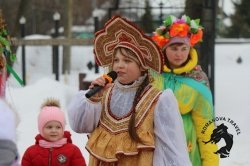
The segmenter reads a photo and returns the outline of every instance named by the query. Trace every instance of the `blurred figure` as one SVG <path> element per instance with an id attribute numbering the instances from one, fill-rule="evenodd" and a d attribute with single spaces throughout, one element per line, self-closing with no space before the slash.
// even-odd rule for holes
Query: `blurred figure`
<path id="1" fill-rule="evenodd" d="M 18 123 L 17 115 L 16 114 L 9 106 L 3 98 L 0 98 L 0 145 L 0 166 L 17 166 L 18 164 L 18 153 L 16 143 L 16 127 Z"/>
<path id="2" fill-rule="evenodd" d="M 6 66 L 8 65 L 6 61 L 6 57 L 8 57 L 12 55 L 11 51 L 10 50 L 10 45 L 8 33 L 4 26 L 6 26 L 0 9 L 0 64 L 0 166 L 17 166 L 18 164 L 18 153 L 16 143 L 16 128 L 18 124 L 19 120 L 17 114 L 14 109 L 12 109 L 5 99 L 6 82 L 7 78 L 7 73 Z"/>

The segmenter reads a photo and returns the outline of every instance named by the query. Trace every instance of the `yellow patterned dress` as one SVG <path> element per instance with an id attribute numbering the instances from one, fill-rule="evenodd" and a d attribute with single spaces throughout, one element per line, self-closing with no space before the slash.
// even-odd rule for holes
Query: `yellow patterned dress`
<path id="1" fill-rule="evenodd" d="M 206 75 L 197 64 L 197 54 L 195 50 L 191 49 L 190 58 L 188 62 L 185 66 L 172 70 L 168 66 L 164 66 L 164 71 L 161 75 L 151 72 L 155 80 L 154 86 L 161 90 L 168 89 L 168 88 L 172 89 L 177 99 L 179 105 L 179 109 L 183 120 L 190 160 L 192 161 L 193 166 L 219 166 L 219 158 L 217 154 L 213 153 L 217 151 L 217 144 L 205 144 L 203 141 L 209 140 L 213 130 L 215 128 L 215 124 L 213 123 L 207 127 L 205 132 L 203 129 L 208 122 L 214 120 L 214 113 L 212 100 L 212 96 L 211 92 L 209 88 L 208 80 Z"/>
<path id="2" fill-rule="evenodd" d="M 111 113 L 109 103 L 110 100 L 111 88 L 108 92 L 103 99 L 103 108 L 99 124 L 98 126 L 90 136 L 87 144 L 86 149 L 90 152 L 91 156 L 89 164 L 94 166 L 99 165 L 108 165 L 131 166 L 152 166 L 153 162 L 153 153 L 155 146 L 154 136 L 153 119 L 153 115 L 155 104 L 155 100 L 160 95 L 160 91 L 154 88 L 149 88 L 143 96 L 140 101 L 144 101 L 138 103 L 136 109 L 136 125 L 138 136 L 142 140 L 143 144 L 134 142 L 131 138 L 128 132 L 129 120 L 131 116 L 131 111 L 121 119 Z"/>
<path id="3" fill-rule="evenodd" d="M 178 104 L 172 90 L 168 89 L 161 92 L 149 84 L 144 90 L 141 96 L 135 99 L 139 99 L 134 109 L 133 104 L 136 92 L 145 78 L 145 76 L 142 76 L 131 85 L 123 85 L 116 81 L 111 88 L 106 90 L 102 98 L 94 98 L 86 99 L 85 94 L 89 91 L 79 91 L 72 100 L 68 108 L 68 115 L 71 128 L 78 133 L 90 133 L 86 148 L 90 152 L 89 166 L 99 166 L 101 165 L 110 166 L 114 165 L 119 166 L 159 166 L 164 165 L 191 166 L 185 141 L 185 136 L 182 119 L 178 109 Z M 138 143 L 131 138 L 128 132 L 129 121 L 131 116 L 132 111 L 135 111 L 135 125 L 137 134 L 143 143 Z"/>

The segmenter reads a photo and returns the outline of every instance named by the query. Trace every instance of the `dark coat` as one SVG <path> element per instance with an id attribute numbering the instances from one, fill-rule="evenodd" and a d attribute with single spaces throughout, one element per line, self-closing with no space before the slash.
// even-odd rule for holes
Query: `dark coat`
<path id="1" fill-rule="evenodd" d="M 72 144 L 71 135 L 68 131 L 64 131 L 64 137 L 67 138 L 67 143 L 61 147 L 55 148 L 46 148 L 39 146 L 39 140 L 44 139 L 40 134 L 35 137 L 36 141 L 35 145 L 30 146 L 25 152 L 22 159 L 21 164 L 21 166 L 86 166 L 85 160 L 80 150 L 76 145 Z"/>

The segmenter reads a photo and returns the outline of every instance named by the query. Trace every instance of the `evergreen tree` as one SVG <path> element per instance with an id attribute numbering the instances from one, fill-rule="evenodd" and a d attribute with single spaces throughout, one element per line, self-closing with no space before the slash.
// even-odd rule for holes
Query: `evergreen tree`
<path id="1" fill-rule="evenodd" d="M 143 29 L 145 33 L 152 33 L 154 31 L 153 20 L 151 11 L 150 6 L 149 0 L 145 0 L 145 12 L 143 16 L 142 14 L 141 20 L 142 24 L 141 24 Z"/>
<path id="2" fill-rule="evenodd" d="M 200 18 L 201 18 L 202 14 L 203 7 L 202 4 L 203 2 L 200 0 L 186 0 L 185 3 L 185 10 L 184 14 L 188 15 L 189 17 L 193 19 Z"/>
<path id="3" fill-rule="evenodd" d="M 248 0 L 239 0 L 236 2 L 234 2 L 235 10 L 235 14 L 231 15 L 230 19 L 231 17 L 232 24 L 229 28 L 227 33 L 225 35 L 226 37 L 241 38 L 250 38 L 250 9 L 249 11 L 250 1 Z"/>

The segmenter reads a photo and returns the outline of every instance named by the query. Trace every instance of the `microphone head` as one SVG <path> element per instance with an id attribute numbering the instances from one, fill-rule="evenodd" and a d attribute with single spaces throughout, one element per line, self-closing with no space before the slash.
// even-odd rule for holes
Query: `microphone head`
<path id="1" fill-rule="evenodd" d="M 112 71 L 107 74 L 107 75 L 112 78 L 113 82 L 117 77 L 117 73 L 114 71 Z"/>

